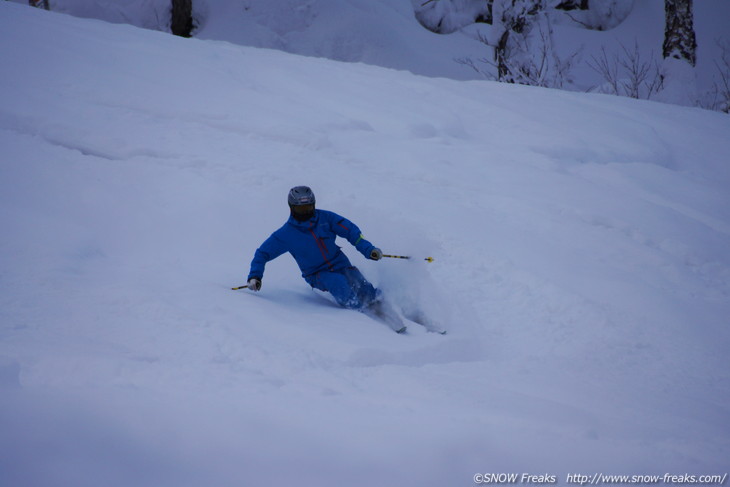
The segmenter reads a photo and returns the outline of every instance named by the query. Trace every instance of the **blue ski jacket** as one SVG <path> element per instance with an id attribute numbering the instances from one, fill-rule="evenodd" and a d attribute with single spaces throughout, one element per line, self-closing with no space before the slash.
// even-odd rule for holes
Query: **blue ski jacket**
<path id="1" fill-rule="evenodd" d="M 287 222 L 270 236 L 256 251 L 252 261 L 248 278 L 262 278 L 266 263 L 288 252 L 294 257 L 305 279 L 325 270 L 336 271 L 353 266 L 335 241 L 337 236 L 344 238 L 368 259 L 375 246 L 364 238 L 359 228 L 349 220 L 333 212 L 316 209 L 313 217 L 306 221 L 300 222 L 290 216 Z"/>

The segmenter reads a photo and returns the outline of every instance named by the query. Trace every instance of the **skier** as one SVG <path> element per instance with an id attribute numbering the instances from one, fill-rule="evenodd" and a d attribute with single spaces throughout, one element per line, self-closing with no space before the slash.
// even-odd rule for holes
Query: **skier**
<path id="1" fill-rule="evenodd" d="M 394 314 L 386 311 L 380 291 L 374 288 L 334 242 L 337 236 L 344 238 L 368 259 L 379 261 L 383 255 L 381 250 L 365 239 L 360 230 L 354 223 L 336 213 L 315 208 L 315 195 L 308 186 L 298 186 L 291 189 L 288 195 L 290 216 L 286 223 L 272 234 L 255 252 L 248 277 L 248 290 L 260 291 L 266 263 L 288 252 L 294 257 L 306 282 L 313 288 L 331 293 L 337 303 L 343 307 L 362 311 L 383 318 L 398 333 L 406 331 L 402 321 Z"/>

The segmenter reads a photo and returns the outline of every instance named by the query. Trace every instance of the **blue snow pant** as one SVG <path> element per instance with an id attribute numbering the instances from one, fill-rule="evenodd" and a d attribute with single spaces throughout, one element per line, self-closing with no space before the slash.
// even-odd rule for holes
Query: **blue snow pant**
<path id="1" fill-rule="evenodd" d="M 305 278 L 306 281 L 314 288 L 331 293 L 337 303 L 346 308 L 359 310 L 364 308 L 376 301 L 379 296 L 379 292 L 365 278 L 356 267 L 348 267 L 334 271 L 323 271 Z"/>

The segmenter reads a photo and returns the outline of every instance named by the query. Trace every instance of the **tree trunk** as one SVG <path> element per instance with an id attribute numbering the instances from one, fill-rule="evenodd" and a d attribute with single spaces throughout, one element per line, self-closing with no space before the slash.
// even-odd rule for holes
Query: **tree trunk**
<path id="1" fill-rule="evenodd" d="M 171 32 L 175 35 L 186 37 L 191 37 L 191 33 L 193 29 L 192 6 L 192 0 L 171 0 Z"/>
<path id="2" fill-rule="evenodd" d="M 42 8 L 46 10 L 50 10 L 49 1 L 47 0 L 29 0 L 29 5 L 33 7 L 40 8 Z"/>
<path id="3" fill-rule="evenodd" d="M 696 64 L 696 53 L 697 45 L 693 23 L 692 0 L 665 0 L 665 14 L 666 18 L 665 31 L 665 37 L 663 47 L 663 58 L 685 59 L 693 68 Z"/>
<path id="4" fill-rule="evenodd" d="M 589 0 L 564 0 L 553 8 L 567 11 L 576 10 L 589 10 Z"/>

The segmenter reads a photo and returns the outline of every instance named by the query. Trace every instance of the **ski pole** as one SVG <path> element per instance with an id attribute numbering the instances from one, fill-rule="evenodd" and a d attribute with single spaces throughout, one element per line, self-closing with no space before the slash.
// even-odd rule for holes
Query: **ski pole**
<path id="1" fill-rule="evenodd" d="M 382 257 L 390 258 L 405 259 L 411 259 L 411 257 L 409 256 L 391 255 L 387 254 L 383 254 Z M 435 258 L 431 257 L 427 257 L 423 259 L 428 262 L 433 262 Z"/>
<path id="2" fill-rule="evenodd" d="M 244 285 L 245 286 L 234 287 L 230 289 L 234 290 L 239 290 L 248 288 L 248 285 Z"/>

